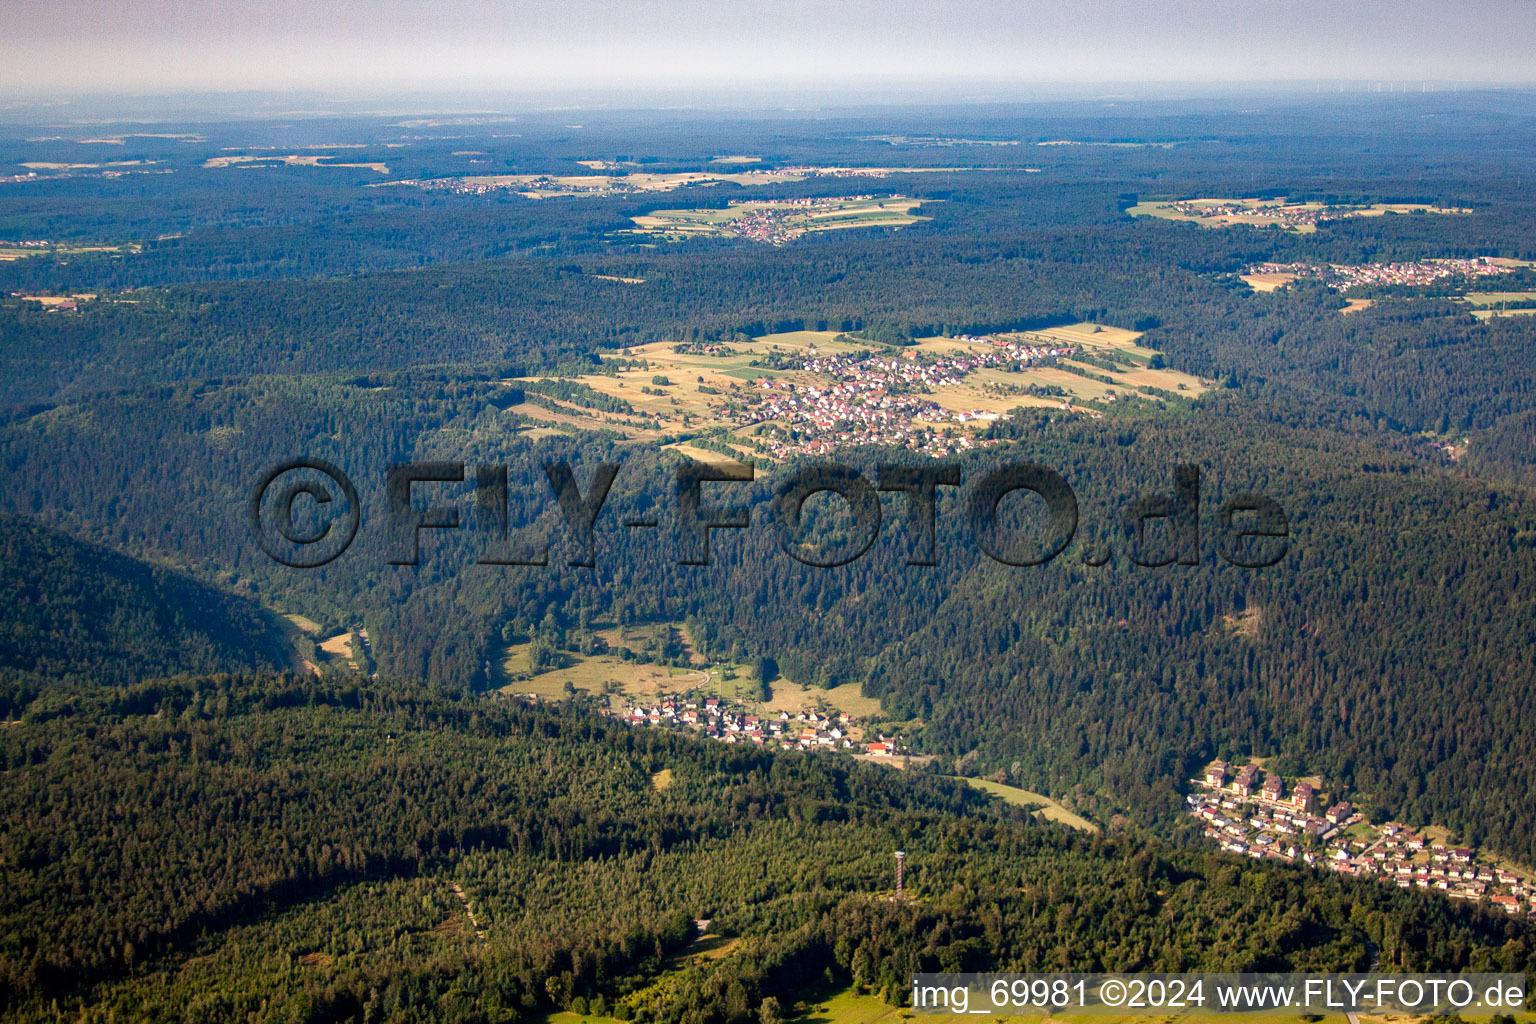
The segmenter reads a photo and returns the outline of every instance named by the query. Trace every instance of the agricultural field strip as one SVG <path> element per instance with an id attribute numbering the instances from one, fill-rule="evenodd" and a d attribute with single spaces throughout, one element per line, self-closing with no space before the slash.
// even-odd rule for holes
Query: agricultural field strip
<path id="1" fill-rule="evenodd" d="M 765 433 L 796 424 L 811 434 L 844 433 L 838 417 L 874 418 L 893 431 L 952 431 L 1023 406 L 1072 407 L 1074 402 L 1106 402 L 1139 396 L 1142 387 L 1197 396 L 1210 386 L 1196 377 L 1151 365 L 1160 354 L 1137 344 L 1139 333 L 1090 323 L 982 338 L 925 337 L 893 354 L 880 355 L 883 347 L 833 332 L 801 331 L 755 338 L 751 343 L 654 344 L 625 350 L 624 359 L 640 361 L 642 366 L 569 379 L 600 394 L 629 403 L 634 413 L 606 412 L 560 403 L 563 415 L 532 404 L 517 407 L 534 417 L 577 426 L 618 428 L 633 440 L 653 440 L 664 435 L 726 428 L 726 442 L 774 455 Z M 1070 358 L 1075 352 L 1111 358 L 1119 368 L 1111 370 Z M 1028 365 L 1045 357 L 1056 365 Z M 517 378 L 505 382 L 514 385 L 535 379 Z"/>

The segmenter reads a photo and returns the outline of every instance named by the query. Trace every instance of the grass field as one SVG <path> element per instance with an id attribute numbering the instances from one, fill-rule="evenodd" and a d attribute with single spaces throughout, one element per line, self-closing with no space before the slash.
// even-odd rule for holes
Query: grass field
<path id="1" fill-rule="evenodd" d="M 1523 309 L 1513 309 L 1509 310 L 1490 308 L 1472 310 L 1472 314 L 1476 319 L 1485 320 L 1508 316 L 1522 316 L 1536 314 L 1536 309 L 1529 308 Z"/>
<path id="2" fill-rule="evenodd" d="M 1179 1013 L 1130 1013 L 1096 1012 L 1089 1014 L 1001 1014 L 983 1013 L 973 997 L 967 1014 L 915 1013 L 909 1008 L 888 1007 L 877 996 L 858 993 L 851 989 L 843 989 L 810 999 L 801 1012 L 791 1019 L 797 1024 L 950 1024 L 960 1024 L 985 1019 L 985 1024 L 1049 1024 L 1053 1022 L 1081 1022 L 1087 1024 L 1212 1024 L 1251 1020 L 1296 1022 L 1299 1018 L 1295 1012 L 1267 1015 L 1255 1014 Z M 1320 1024 L 1346 1024 L 1346 1017 L 1341 1014 L 1323 1016 Z M 1399 1018 L 1399 1024 L 1406 1024 L 1406 1018 Z"/>
<path id="3" fill-rule="evenodd" d="M 521 1018 L 531 1024 L 627 1024 L 611 1017 L 590 1015 L 580 1015 L 567 1011 L 559 1011 L 531 1017 Z"/>
<path id="4" fill-rule="evenodd" d="M 1464 296 L 1465 300 L 1474 306 L 1483 307 L 1495 306 L 1512 302 L 1525 302 L 1536 301 L 1536 291 L 1513 291 L 1511 292 L 1471 292 Z"/>
<path id="5" fill-rule="evenodd" d="M 771 683 L 772 698 L 760 705 L 766 710 L 775 712 L 786 711 L 792 714 L 799 711 L 825 708 L 846 713 L 862 720 L 881 713 L 879 698 L 864 697 L 859 683 L 852 682 L 828 689 L 803 686 L 780 677 Z"/>
<path id="6" fill-rule="evenodd" d="M 828 689 L 803 686 L 781 677 L 771 681 L 769 701 L 757 700 L 758 685 L 745 666 L 730 664 L 685 669 L 624 660 L 612 654 L 584 656 L 561 651 L 565 664 L 524 679 L 513 679 L 502 687 L 503 692 L 534 695 L 555 701 L 567 697 L 566 683 L 577 693 L 596 695 L 611 689 L 614 707 L 627 698 L 636 701 L 655 700 L 665 695 L 700 690 L 768 712 L 795 712 L 820 708 L 845 712 L 861 719 L 880 712 L 879 700 L 863 696 L 856 682 Z M 508 675 L 527 673 L 529 644 L 509 645 L 502 657 L 503 672 Z"/>
<path id="7" fill-rule="evenodd" d="M 1016 787 L 976 778 L 966 778 L 969 785 L 998 797 L 1008 803 L 1019 806 L 1040 808 L 1037 815 L 1084 832 L 1099 832 L 1099 826 L 1069 810 L 1056 801 L 1044 795 Z"/>
<path id="8" fill-rule="evenodd" d="M 282 616 L 303 632 L 312 636 L 319 634 L 322 628 L 320 624 L 305 616 L 295 613 L 286 613 Z"/>
<path id="9" fill-rule="evenodd" d="M 1515 291 L 1511 292 L 1472 292 L 1464 296 L 1465 300 L 1474 307 L 1473 316 L 1486 320 L 1497 316 L 1512 315 L 1527 315 L 1536 314 L 1536 308 L 1501 309 L 1497 308 L 1508 303 L 1530 303 L 1536 300 L 1536 291 Z"/>
<path id="10" fill-rule="evenodd" d="M 597 695 L 609 689 L 631 697 L 651 697 L 705 686 L 709 681 L 709 674 L 701 669 L 674 676 L 668 666 L 623 660 L 614 654 L 586 656 L 561 651 L 563 664 L 525 679 L 513 679 L 502 688 L 507 692 L 536 695 L 548 699 L 561 699 L 567 696 L 567 684 L 578 693 Z M 529 658 L 530 643 L 508 645 L 502 656 L 501 665 L 504 675 L 509 677 L 530 671 Z"/>

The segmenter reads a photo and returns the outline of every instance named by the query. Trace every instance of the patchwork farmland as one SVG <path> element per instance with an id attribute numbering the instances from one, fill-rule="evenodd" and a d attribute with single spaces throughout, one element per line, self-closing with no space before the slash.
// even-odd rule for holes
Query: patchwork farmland
<path id="1" fill-rule="evenodd" d="M 697 456 L 694 445 L 772 460 L 857 443 L 887 443 L 942 455 L 977 445 L 971 429 L 1030 405 L 1097 417 L 1118 403 L 1198 397 L 1211 383 L 1165 366 L 1161 353 L 1139 345 L 1140 333 L 1088 322 L 1034 331 L 975 336 L 918 338 L 903 346 L 887 346 L 844 332 L 802 331 L 762 336 L 746 342 L 657 343 L 625 350 L 602 372 L 569 379 L 515 378 L 504 383 L 524 387 L 530 398 L 514 409 L 552 430 L 606 429 L 630 440 L 661 441 Z"/>
<path id="2" fill-rule="evenodd" d="M 637 232 L 675 241 L 698 236 L 729 236 L 772 245 L 783 245 L 811 232 L 853 228 L 885 227 L 898 228 L 930 219 L 915 213 L 922 201 L 900 196 L 859 196 L 773 200 L 733 200 L 725 208 L 658 210 L 633 218 Z"/>
<path id="3" fill-rule="evenodd" d="M 1292 201 L 1283 198 L 1203 198 L 1141 202 L 1127 209 L 1129 215 L 1195 223 L 1207 228 L 1222 228 L 1243 225 L 1259 227 L 1275 226 L 1298 233 L 1313 233 L 1322 222 L 1352 217 L 1376 217 L 1389 215 L 1438 214 L 1468 214 L 1471 210 L 1414 203 L 1344 204 Z"/>

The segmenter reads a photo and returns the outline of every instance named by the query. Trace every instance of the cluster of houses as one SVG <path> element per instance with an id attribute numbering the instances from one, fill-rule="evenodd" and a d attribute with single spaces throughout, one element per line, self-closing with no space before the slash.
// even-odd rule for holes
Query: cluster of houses
<path id="1" fill-rule="evenodd" d="M 879 135 L 862 137 L 861 141 L 870 142 L 880 142 L 895 146 L 919 148 L 943 148 L 965 146 L 1007 147 L 1021 145 L 1020 140 L 979 139 L 955 137 L 931 136 Z"/>
<path id="2" fill-rule="evenodd" d="M 643 191 L 640 187 L 626 184 L 623 176 L 611 177 L 600 175 L 564 177 L 555 177 L 544 175 L 507 175 L 499 176 L 450 177 L 423 179 L 403 179 L 396 184 L 432 191 L 445 191 L 453 194 L 478 196 L 510 191 L 532 198 L 553 194 L 586 195 L 602 196 Z"/>
<path id="3" fill-rule="evenodd" d="M 1398 822 L 1369 826 L 1350 803 L 1340 800 L 1322 809 L 1316 789 L 1304 780 L 1289 787 L 1278 773 L 1263 774 L 1257 765 L 1233 766 L 1219 760 L 1208 766 L 1186 799 L 1186 810 L 1202 823 L 1204 835 L 1228 851 L 1260 859 L 1267 858 L 1299 862 L 1341 874 L 1372 877 L 1386 884 L 1437 891 L 1453 898 L 1487 903 L 1511 914 L 1536 912 L 1536 886 L 1507 866 L 1480 861 L 1473 849 L 1448 847 Z"/>
<path id="4" fill-rule="evenodd" d="M 1172 209 L 1181 215 L 1207 219 L 1226 217 L 1241 217 L 1272 221 L 1284 227 L 1292 228 L 1312 226 L 1337 214 L 1332 208 L 1281 204 L 1252 204 L 1240 202 L 1232 202 L 1216 204 L 1192 201 L 1172 203 Z"/>
<path id="5" fill-rule="evenodd" d="M 813 710 L 766 712 L 754 712 L 717 697 L 665 696 L 650 704 L 625 704 L 620 710 L 604 709 L 603 713 L 620 719 L 629 725 L 693 730 L 725 743 L 750 743 L 772 749 L 832 750 L 892 757 L 903 752 L 895 739 L 883 735 L 872 741 L 864 740 L 855 718 L 843 712 Z"/>
<path id="6" fill-rule="evenodd" d="M 1238 217 L 1268 221 L 1286 228 L 1314 227 L 1322 221 L 1355 212 L 1350 208 L 1278 203 L 1250 203 L 1239 201 L 1215 203 L 1207 201 L 1192 200 L 1172 203 L 1169 208 L 1178 215 L 1202 219 L 1215 219 L 1227 217 Z"/>
<path id="7" fill-rule="evenodd" d="M 21 183 L 76 178 L 101 178 L 110 179 L 132 174 L 174 174 L 175 168 L 131 167 L 108 167 L 92 170 L 76 167 L 56 170 L 51 173 L 40 174 L 35 171 L 5 175 L 0 175 L 0 183 Z"/>
<path id="8" fill-rule="evenodd" d="M 848 202 L 873 201 L 875 196 L 870 194 L 833 197 L 805 197 L 782 199 L 769 201 L 745 199 L 732 199 L 727 202 L 729 207 L 770 205 L 775 208 L 791 208 L 810 209 L 831 207 L 839 203 Z M 887 198 L 901 199 L 906 197 L 898 196 L 888 196 Z"/>
<path id="9" fill-rule="evenodd" d="M 748 200 L 730 200 L 729 206 L 752 206 L 749 211 L 723 225 L 728 231 L 747 240 L 767 244 L 782 245 L 792 241 L 803 228 L 797 228 L 797 222 L 790 218 L 815 210 L 832 210 L 842 203 L 874 200 L 872 194 L 836 197 L 809 197 L 775 200 L 770 203 Z M 901 199 L 905 197 L 892 196 L 886 198 Z"/>
<path id="10" fill-rule="evenodd" d="M 888 177 L 893 172 L 883 168 L 834 167 L 819 167 L 799 165 L 792 165 L 774 169 L 763 169 L 746 173 L 768 175 L 802 175 L 806 177 L 847 178 L 863 177 L 882 178 Z"/>
<path id="11" fill-rule="evenodd" d="M 35 171 L 26 171 L 28 172 L 5 175 L 0 175 L 0 183 L 16 183 L 62 179 L 75 176 L 65 170 L 49 174 L 39 174 Z"/>
<path id="12" fill-rule="evenodd" d="M 1511 268 L 1494 262 L 1488 257 L 1431 259 L 1394 263 L 1372 263 L 1352 265 L 1335 264 L 1323 265 L 1304 263 L 1259 263 L 1247 269 L 1246 274 L 1290 274 L 1300 278 L 1316 278 L 1335 290 L 1361 285 L 1397 285 L 1422 286 L 1453 277 L 1482 278 L 1512 273 Z"/>
<path id="13" fill-rule="evenodd" d="M 793 240 L 797 234 L 789 219 L 790 211 L 776 206 L 755 208 L 723 225 L 727 231 L 746 240 L 771 245 L 783 245 Z"/>
<path id="14" fill-rule="evenodd" d="M 771 424 L 751 440 L 758 449 L 777 459 L 782 459 L 794 455 L 831 455 L 849 446 L 902 447 L 937 459 L 997 443 L 992 441 L 979 442 L 968 434 L 936 431 L 919 425 L 898 423 L 887 426 L 871 425 L 846 428 L 808 435 L 804 430 L 787 428 Z"/>
<path id="15" fill-rule="evenodd" d="M 920 360 L 914 350 L 899 357 L 863 354 L 821 356 L 812 346 L 803 370 L 832 378 L 832 383 L 824 385 L 767 377 L 753 381 L 755 392 L 741 418 L 742 427 L 770 421 L 796 429 L 792 441 L 770 433 L 775 455 L 814 454 L 850 444 L 898 445 L 942 455 L 974 446 L 970 438 L 938 435 L 921 424 L 966 423 L 996 419 L 998 414 L 983 409 L 952 411 L 923 396 L 923 392 L 958 384 L 964 377 L 982 368 L 1029 365 L 1049 356 L 1071 356 L 1074 348 L 1026 343 L 1016 338 L 963 337 L 958 340 L 985 343 L 992 347 L 981 351 L 960 351 Z"/>

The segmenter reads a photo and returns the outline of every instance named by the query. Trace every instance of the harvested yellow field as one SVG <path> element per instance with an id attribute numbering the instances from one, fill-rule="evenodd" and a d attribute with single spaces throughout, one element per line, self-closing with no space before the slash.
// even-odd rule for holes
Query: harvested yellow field
<path id="1" fill-rule="evenodd" d="M 36 302 L 46 307 L 53 308 L 74 308 L 80 301 L 86 301 L 96 298 L 96 293 L 80 293 L 71 295 L 25 295 L 20 297 L 29 302 Z"/>
<path id="2" fill-rule="evenodd" d="M 1136 343 L 1142 336 L 1141 332 L 1086 322 L 1066 326 L 1025 332 L 1030 335 L 1097 348 L 1136 348 Z M 1149 357 L 1154 351 L 1142 349 Z"/>
<path id="3" fill-rule="evenodd" d="M 318 648 L 332 660 L 341 659 L 356 667 L 354 653 L 351 646 L 351 632 L 342 632 L 319 643 Z"/>
<path id="4" fill-rule="evenodd" d="M 1296 279 L 1296 275 L 1291 273 L 1262 273 L 1241 275 L 1241 279 L 1256 291 L 1266 293 L 1275 291 L 1288 285 Z"/>

